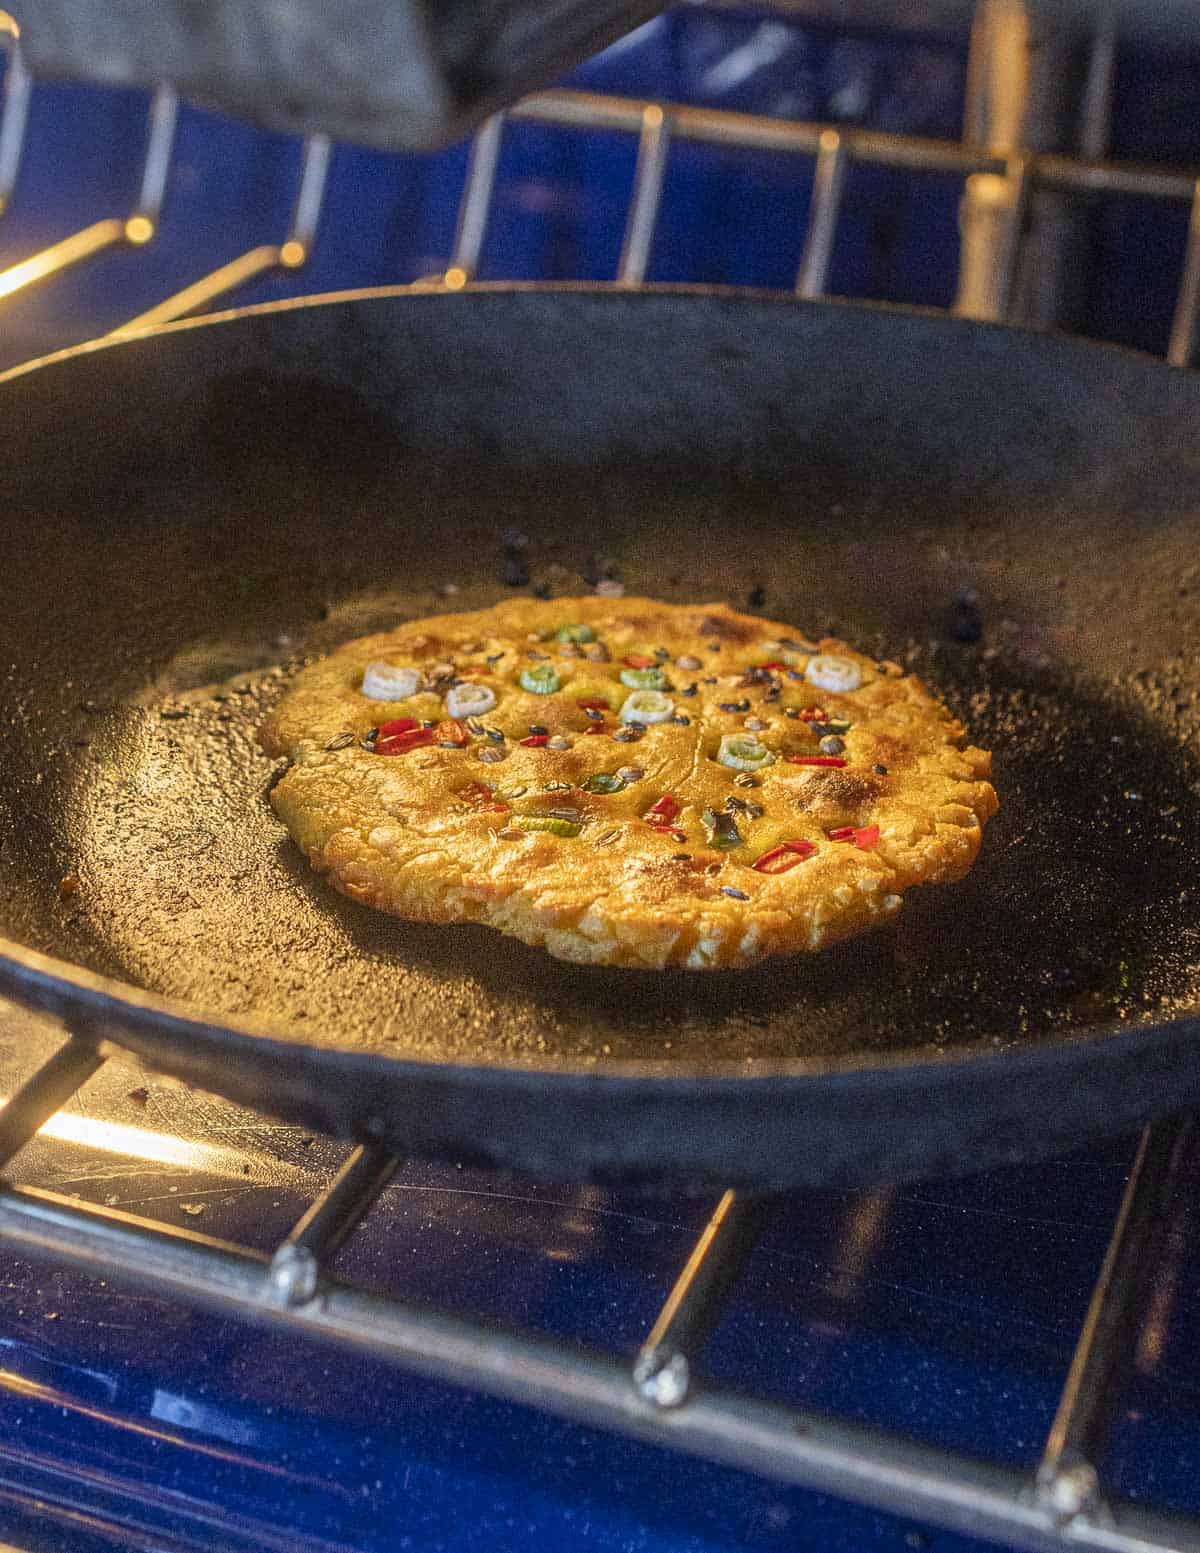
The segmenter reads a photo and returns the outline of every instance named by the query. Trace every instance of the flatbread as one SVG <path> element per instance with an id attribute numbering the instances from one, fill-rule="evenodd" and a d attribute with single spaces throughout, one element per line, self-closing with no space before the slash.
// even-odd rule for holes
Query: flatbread
<path id="1" fill-rule="evenodd" d="M 812 642 L 787 625 L 740 614 L 721 604 L 669 605 L 646 599 L 593 597 L 547 601 L 521 597 L 478 612 L 425 618 L 349 644 L 303 671 L 259 733 L 265 750 L 291 763 L 270 794 L 275 810 L 315 869 L 351 898 L 410 921 L 484 923 L 570 961 L 641 967 L 745 967 L 772 955 L 818 950 L 893 918 L 913 884 L 960 880 L 977 858 L 983 825 L 997 810 L 988 752 L 963 744 L 965 729 L 917 678 L 832 638 Z"/>

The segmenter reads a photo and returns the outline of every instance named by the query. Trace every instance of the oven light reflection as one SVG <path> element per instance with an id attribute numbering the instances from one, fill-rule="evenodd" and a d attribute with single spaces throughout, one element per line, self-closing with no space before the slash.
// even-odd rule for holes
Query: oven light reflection
<path id="1" fill-rule="evenodd" d="M 6 297 L 30 285 L 48 278 L 113 245 L 125 236 L 125 221 L 114 218 L 107 218 L 94 223 L 32 256 L 0 271 L 0 298 Z"/>
<path id="2" fill-rule="evenodd" d="M 1157 1370 L 1163 1359 L 1177 1306 L 1184 1259 L 1190 1246 L 1192 1233 L 1191 1216 L 1180 1204 L 1179 1215 L 1166 1234 L 1156 1267 L 1153 1287 L 1135 1355 L 1135 1367 L 1142 1375 L 1151 1375 Z"/>
<path id="3" fill-rule="evenodd" d="M 158 1164 L 223 1175 L 242 1175 L 247 1156 L 237 1151 L 217 1145 L 196 1142 L 151 1130 L 63 1111 L 50 1118 L 39 1131 L 38 1136 Z"/>
<path id="4" fill-rule="evenodd" d="M 182 1447 L 190 1453 L 233 1465 L 243 1470 L 248 1468 L 291 1483 L 350 1499 L 352 1491 L 336 1482 L 298 1472 L 285 1465 L 249 1455 L 244 1451 L 198 1439 L 189 1429 L 211 1426 L 212 1420 L 207 1409 L 185 1422 L 183 1430 L 163 1427 L 160 1422 L 146 1423 L 132 1417 L 125 1412 L 87 1404 L 71 1393 L 39 1382 L 13 1371 L 0 1368 L 0 1393 L 50 1405 L 63 1411 L 152 1441 L 161 1446 Z"/>
<path id="5" fill-rule="evenodd" d="M 830 1294 L 839 1301 L 851 1301 L 862 1295 L 869 1269 L 879 1252 L 890 1224 L 891 1212 L 897 1193 L 894 1187 L 865 1192 L 850 1211 L 835 1251 L 836 1263 L 829 1287 Z"/>

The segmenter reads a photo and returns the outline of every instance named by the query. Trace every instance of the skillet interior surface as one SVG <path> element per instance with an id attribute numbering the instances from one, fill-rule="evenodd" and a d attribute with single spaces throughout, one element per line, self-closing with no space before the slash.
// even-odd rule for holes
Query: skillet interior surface
<path id="1" fill-rule="evenodd" d="M 306 1045 L 366 1059 L 354 1072 L 403 1072 L 405 1059 L 539 1075 L 547 1063 L 587 1076 L 642 1062 L 650 1086 L 708 1072 L 732 1088 L 774 1067 L 892 1072 L 912 1057 L 1030 1052 L 1115 1023 L 1187 1032 L 1200 1000 L 1198 725 L 1200 381 L 1129 355 L 901 312 L 728 296 L 480 291 L 457 297 L 376 296 L 263 311 L 66 357 L 0 388 L 10 451 L 2 694 L 3 843 L 0 928 L 11 940 L 222 1019 L 264 1022 Z M 503 545 L 518 531 L 533 585 L 568 595 L 606 574 L 667 601 L 725 599 L 906 661 L 939 690 L 994 756 L 1001 811 L 965 884 L 913 892 L 894 928 L 821 954 L 738 973 L 648 975 L 568 966 L 487 930 L 400 924 L 344 900 L 310 874 L 264 802 L 273 770 L 253 731 L 297 664 L 351 636 L 425 613 L 480 607 L 506 595 Z M 573 1170 L 651 1174 L 682 1153 L 704 1174 L 705 1149 L 663 1136 L 649 1161 L 565 1160 Z M 368 1119 L 395 1141 L 494 1156 L 490 1144 L 391 1117 Z M 157 1059 L 221 1088 L 262 1084 L 186 1053 L 166 1034 L 146 1046 Z M 1170 1096 L 1096 1097 L 1089 1127 L 1161 1109 Z M 361 1131 L 364 1116 L 325 1115 L 311 1088 L 290 1106 L 325 1124 Z M 1178 1063 L 1175 1099 L 1200 1091 L 1200 1062 Z M 777 1185 L 822 1169 L 799 1159 L 764 1173 Z M 713 1176 L 755 1178 L 755 1169 L 713 1157 Z M 512 1162 L 555 1170 L 552 1145 Z"/>

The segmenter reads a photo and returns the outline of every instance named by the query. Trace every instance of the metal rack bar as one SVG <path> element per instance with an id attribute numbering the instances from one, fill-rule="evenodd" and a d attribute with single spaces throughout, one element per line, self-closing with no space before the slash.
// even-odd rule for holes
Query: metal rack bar
<path id="1" fill-rule="evenodd" d="M 1005 159 L 1023 142 L 1025 122 L 1037 117 L 1030 114 L 1031 77 L 1044 73 L 1034 69 L 1030 43 L 1030 16 L 1020 0 L 978 0 L 972 13 L 963 118 L 963 139 Z M 956 315 L 993 322 L 1003 318 L 1013 289 L 1007 263 L 1012 257 L 1014 204 L 1017 192 L 1011 179 L 991 172 L 975 172 L 966 176 L 959 204 L 959 262 L 956 295 L 951 309 Z"/>
<path id="2" fill-rule="evenodd" d="M 829 272 L 849 157 L 845 140 L 839 132 L 827 129 L 820 137 L 805 242 L 795 284 L 796 294 L 805 299 L 812 299 L 826 293 Z"/>
<path id="3" fill-rule="evenodd" d="M 1196 201 L 1197 178 L 1186 172 L 1027 151 L 1012 154 L 968 144 L 677 105 L 557 89 L 530 96 L 507 111 L 508 117 L 572 129 L 597 129 L 638 135 L 639 153 L 616 282 L 627 287 L 643 283 L 648 266 L 671 140 L 677 138 L 717 145 L 815 156 L 817 162 L 812 206 L 795 290 L 806 298 L 825 294 L 847 165 L 858 162 L 917 172 L 1001 176 L 1015 185 L 1014 212 L 995 290 L 1003 300 L 1000 317 L 1012 310 L 1026 214 L 1034 194 L 1046 191 L 1085 196 L 1126 196 Z M 111 331 L 117 336 L 165 323 L 202 309 L 272 269 L 297 270 L 308 260 L 318 224 L 331 151 L 328 138 L 318 135 L 306 140 L 300 186 L 288 235 L 282 243 L 260 244 Z M 129 220 L 98 223 L 0 275 L 0 297 L 120 241 L 144 242 L 153 235 L 167 175 L 175 110 L 172 98 L 157 95 L 138 210 Z M 495 114 L 475 136 L 460 206 L 453 249 L 447 270 L 415 285 L 458 289 L 468 283 L 477 269 L 493 198 L 505 116 Z M 1200 242 L 1194 222 L 1172 336 L 1171 361 L 1187 361 L 1193 351 L 1200 289 Z M 1104 33 L 1093 51 L 1091 78 L 1095 102 L 1082 131 L 1086 149 L 1101 145 L 1112 65 L 1110 37 Z"/>
<path id="4" fill-rule="evenodd" d="M 633 1381 L 641 1396 L 661 1407 L 677 1407 L 685 1401 L 691 1385 L 691 1362 L 710 1331 L 742 1265 L 757 1237 L 761 1221 L 758 1202 L 728 1191 L 721 1198 L 686 1263 L 638 1355 L 633 1368 Z"/>
<path id="5" fill-rule="evenodd" d="M 320 1281 L 310 1297 L 293 1304 L 273 1299 L 269 1261 L 255 1253 L 179 1229 L 152 1226 L 114 1210 L 82 1206 L 52 1193 L 10 1187 L 0 1192 L 0 1241 L 84 1270 L 122 1276 L 163 1294 L 195 1300 L 296 1335 L 324 1338 L 387 1358 L 428 1378 L 470 1388 L 772 1478 L 830 1493 L 977 1536 L 1000 1538 L 1031 1553 L 1056 1553 L 1069 1547 L 1087 1553 L 1200 1553 L 1200 1530 L 1182 1520 L 1121 1503 L 1096 1520 L 1081 1512 L 1065 1528 L 1060 1517 L 1034 1494 L 1025 1475 L 910 1441 L 733 1393 L 698 1386 L 682 1407 L 662 1408 L 640 1397 L 620 1359 L 400 1302 L 330 1281 Z"/>
<path id="6" fill-rule="evenodd" d="M 996 285 L 998 304 L 998 317 L 1002 320 L 1008 319 L 1012 313 L 1017 286 L 1023 242 L 1033 189 L 1031 158 L 1015 154 L 1007 160 L 1006 178 L 1012 192 L 1006 227 L 998 258 Z"/>
<path id="7" fill-rule="evenodd" d="M 333 1256 L 365 1215 L 402 1163 L 397 1156 L 362 1144 L 355 1149 L 329 1187 L 308 1209 L 272 1257 L 270 1271 L 272 1286 L 286 1304 L 297 1304 L 311 1297 L 316 1288 L 322 1262 Z"/>
<path id="8" fill-rule="evenodd" d="M 8 55 L 3 88 L 3 106 L 0 110 L 0 215 L 7 209 L 14 189 L 22 155 L 32 84 L 32 79 L 24 64 L 19 44 L 19 26 L 8 12 L 0 12 L 0 46 Z"/>
<path id="9" fill-rule="evenodd" d="M 652 1383 L 674 1356 L 694 1356 L 756 1236 L 762 1206 L 727 1191 L 706 1225 L 637 1360 L 650 1384 L 634 1384 L 622 1359 L 367 1292 L 321 1275 L 320 1263 L 350 1234 L 395 1170 L 397 1161 L 378 1148 L 359 1147 L 272 1258 L 233 1244 L 47 1192 L 0 1184 L 0 1241 L 82 1271 L 123 1277 L 158 1292 L 211 1305 L 224 1313 L 377 1354 L 432 1379 L 471 1388 L 718 1462 L 1038 1553 L 1200 1553 L 1200 1524 L 1128 1504 L 1103 1501 L 1087 1453 L 1093 1451 L 1138 1309 L 1139 1271 L 1155 1221 L 1172 1194 L 1191 1124 L 1175 1120 L 1147 1130 L 1115 1227 L 1043 1461 L 1036 1478 L 891 1435 L 697 1383 L 669 1396 Z M 90 1074 L 103 1059 L 85 1036 L 75 1036 L 28 1081 L 0 1115 L 0 1136 L 18 1147 Z"/>
<path id="10" fill-rule="evenodd" d="M 0 300 L 51 277 L 123 241 L 138 246 L 154 237 L 166 183 L 178 107 L 174 93 L 163 87 L 152 97 L 147 120 L 147 143 L 137 207 L 128 218 L 106 218 L 96 222 L 0 272 Z M 0 210 L 7 195 L 3 178 L 0 174 Z M 4 123 L 0 119 L 0 160 L 3 154 Z M 19 143 L 14 156 L 19 157 Z M 12 175 L 15 180 L 15 160 Z"/>
<path id="11" fill-rule="evenodd" d="M 643 284 L 651 253 L 661 200 L 671 136 L 671 122 L 659 104 L 647 104 L 642 112 L 638 151 L 632 191 L 617 273 L 617 283 L 625 287 Z"/>
<path id="12" fill-rule="evenodd" d="M 1100 1507 L 1099 1459 L 1117 1386 L 1127 1370 L 1144 1302 L 1145 1276 L 1153 1239 L 1161 1226 L 1162 1214 L 1173 1193 L 1191 1130 L 1190 1118 L 1173 1118 L 1144 1130 L 1037 1474 L 1038 1492 L 1064 1519 Z"/>
<path id="13" fill-rule="evenodd" d="M 332 145 L 325 135 L 313 135 L 305 141 L 300 182 L 288 234 L 281 244 L 260 244 L 111 331 L 112 338 L 168 323 L 197 311 L 272 269 L 296 270 L 307 262 L 318 225 Z"/>
<path id="14" fill-rule="evenodd" d="M 1200 304 L 1200 180 L 1196 181 L 1194 188 L 1182 278 L 1173 319 L 1166 360 L 1174 365 L 1185 367 L 1191 364 L 1196 353 Z"/>
<path id="15" fill-rule="evenodd" d="M 159 304 L 129 320 L 110 333 L 114 337 L 161 325 L 200 310 L 212 302 L 274 268 L 281 263 L 281 248 L 276 244 L 260 245 L 204 276 L 200 280 L 172 295 Z"/>
<path id="16" fill-rule="evenodd" d="M 851 161 L 916 172 L 1000 176 L 1011 186 L 1010 208 L 998 250 L 998 272 L 987 288 L 996 299 L 987 316 L 1010 318 L 1016 303 L 1022 251 L 1032 200 L 1043 193 L 1088 197 L 1131 197 L 1192 202 L 1193 219 L 1168 356 L 1174 364 L 1188 364 L 1195 352 L 1200 295 L 1200 221 L 1196 214 L 1200 181 L 1190 172 L 1097 160 L 1107 141 L 1114 54 L 1114 30 L 1102 20 L 1090 54 L 1087 95 L 1080 133 L 1082 157 L 1024 149 L 1018 151 L 796 121 L 776 120 L 747 114 L 675 104 L 663 107 L 642 100 L 565 90 L 537 93 L 509 109 L 511 117 L 568 129 L 613 131 L 639 135 L 639 163 L 622 252 L 619 283 L 627 285 L 643 281 L 659 198 L 668 127 L 671 138 L 744 149 L 816 156 L 817 163 L 812 206 L 795 289 L 809 299 L 825 293 L 846 168 Z"/>
<path id="17" fill-rule="evenodd" d="M 463 192 L 460 201 L 450 264 L 442 281 L 449 289 L 457 289 L 471 280 L 477 271 L 484 242 L 501 149 L 504 123 L 504 114 L 497 114 L 486 120 L 472 140 Z"/>
<path id="18" fill-rule="evenodd" d="M 116 1209 L 84 1207 L 58 1194 L 34 1188 L 0 1187 L 0 1239 L 89 1271 L 123 1272 L 180 1296 L 186 1296 L 191 1280 L 197 1296 L 238 1307 L 243 1300 L 258 1304 L 267 1290 L 269 1259 L 262 1254 L 184 1229 L 154 1225 Z"/>
<path id="19" fill-rule="evenodd" d="M 84 1035 L 74 1035 L 7 1101 L 0 1112 L 0 1169 L 4 1166 L 101 1066 L 105 1060 L 94 1039 Z"/>
<path id="20" fill-rule="evenodd" d="M 1108 150 L 1110 135 L 1116 66 L 1117 20 L 1115 5 L 1109 5 L 1100 16 L 1093 34 L 1089 50 L 1081 105 L 1077 144 L 1081 156 L 1092 161 L 1102 159 Z"/>
<path id="21" fill-rule="evenodd" d="M 178 116 L 178 98 L 172 90 L 164 87 L 155 92 L 151 101 L 147 146 L 138 200 L 133 220 L 150 224 L 144 237 L 134 237 L 134 241 L 145 241 L 157 226 L 165 193 Z"/>
<path id="22" fill-rule="evenodd" d="M 668 104 L 673 138 L 744 149 L 819 155 L 822 134 L 832 131 L 843 139 L 853 162 L 921 172 L 968 174 L 983 172 L 1006 174 L 1008 157 L 965 143 L 840 127 L 817 122 L 776 119 L 729 111 Z M 1159 199 L 1191 200 L 1195 179 L 1192 173 L 1127 163 L 1090 161 L 1055 153 L 1030 153 L 1027 159 L 1037 187 L 1081 194 L 1126 195 Z M 566 128 L 606 130 L 640 135 L 646 101 L 560 89 L 529 96 L 509 110 L 510 117 Z"/>
<path id="23" fill-rule="evenodd" d="M 1131 164 L 1080 160 L 1056 153 L 1040 153 L 1029 157 L 1038 187 L 1082 195 L 1136 197 L 1182 201 L 1190 199 L 1195 181 L 1194 174 Z"/>
<path id="24" fill-rule="evenodd" d="M 124 237 L 126 222 L 117 218 L 106 218 L 90 225 L 0 272 L 0 298 L 9 297 L 33 284 L 51 277 L 114 245 Z"/>
<path id="25" fill-rule="evenodd" d="M 707 109 L 671 103 L 672 133 L 677 139 L 748 149 L 817 155 L 822 132 L 836 127 L 807 121 L 775 119 L 726 110 Z M 608 130 L 640 134 L 647 103 L 641 100 L 564 89 L 539 93 L 522 100 L 510 110 L 510 116 L 564 128 Z M 893 167 L 910 165 L 932 171 L 965 172 L 995 169 L 993 157 L 955 142 L 915 138 L 870 131 L 847 132 L 856 160 L 885 162 Z"/>

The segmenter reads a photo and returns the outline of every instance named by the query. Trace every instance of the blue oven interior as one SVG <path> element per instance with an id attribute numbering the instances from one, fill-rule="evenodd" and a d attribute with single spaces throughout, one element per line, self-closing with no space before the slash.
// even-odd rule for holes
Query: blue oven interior
<path id="1" fill-rule="evenodd" d="M 734 1549 L 970 1553 L 986 1544 L 433 1382 L 307 1338 L 284 1337 L 128 1286 L 4 1254 L 0 1267 L 0 1536 L 20 1548 L 412 1553 L 539 1548 L 654 1553 Z M 801 1194 L 778 1207 L 703 1355 L 704 1373 L 730 1385 L 1023 1468 L 1037 1461 L 1127 1177 L 1136 1140 L 1121 1140 L 1039 1167 L 870 1192 Z M 337 1261 L 336 1272 L 380 1289 L 633 1355 L 711 1206 L 708 1201 L 547 1187 L 443 1164 L 403 1168 Z M 269 1251 L 345 1157 L 345 1148 L 158 1079 L 114 1058 L 13 1162 L 19 1181 Z M 688 6 L 669 12 L 576 71 L 567 85 L 586 90 L 956 140 L 962 129 L 967 61 L 966 31 L 852 31 L 777 12 Z M 152 243 L 120 246 L 0 302 L 0 366 L 108 331 L 197 276 L 286 231 L 301 165 L 299 143 L 183 106 L 158 230 Z M 511 120 L 504 129 L 479 278 L 613 278 L 638 149 L 631 136 Z M 302 272 L 266 275 L 230 298 L 237 303 L 424 278 L 447 267 L 468 148 L 403 157 L 334 146 L 317 240 Z M 673 146 L 647 278 L 791 287 L 813 182 L 812 158 L 686 143 Z M 1200 1252 L 1187 1179 L 1172 1214 L 1130 1385 L 1110 1437 L 1105 1476 L 1124 1496 L 1200 1514 Z M 41 81 L 33 87 L 21 174 L 0 226 L 0 271 L 84 226 L 135 208 L 149 101 L 140 94 Z M 851 171 L 827 289 L 838 295 L 948 306 L 956 283 L 960 178 L 864 166 Z M 1187 204 L 1114 197 L 1090 206 L 1081 332 L 1164 353 L 1187 239 Z M 1200 161 L 1200 55 L 1132 42 L 1118 50 L 1111 155 L 1180 166 Z M 0 1082 L 9 1094 L 61 1038 L 49 1021 L 0 1009 Z"/>
<path id="2" fill-rule="evenodd" d="M 966 31 L 851 32 L 770 12 L 685 6 L 668 12 L 576 70 L 562 85 L 583 90 L 948 140 L 962 136 L 968 45 Z M 152 243 L 113 248 L 41 285 L 3 296 L 0 361 L 4 366 L 112 329 L 187 282 L 286 232 L 301 170 L 301 143 L 185 105 L 180 109 L 160 220 Z M 616 272 L 636 158 L 635 137 L 509 119 L 503 131 L 496 185 L 476 279 L 612 279 Z M 813 179 L 812 157 L 680 141 L 673 143 L 646 279 L 790 288 L 798 265 Z M 265 276 L 230 298 L 241 304 L 352 287 L 412 282 L 442 272 L 449 260 L 468 155 L 466 144 L 428 155 L 395 156 L 339 145 L 333 151 L 316 241 L 304 269 Z M 135 209 L 146 143 L 149 100 L 143 93 L 39 81 L 32 92 L 23 156 L 13 198 L 0 226 L 0 271 L 85 226 Z M 956 174 L 853 166 L 826 290 L 836 295 L 945 307 L 953 301 L 962 179 Z M 1079 332 L 1164 354 L 1187 236 L 1186 202 L 1114 197 L 1091 202 L 1085 238 L 1086 295 L 1073 325 Z M 1200 52 L 1134 42 L 1117 52 L 1109 148 L 1111 158 L 1186 167 L 1200 157 Z"/>

